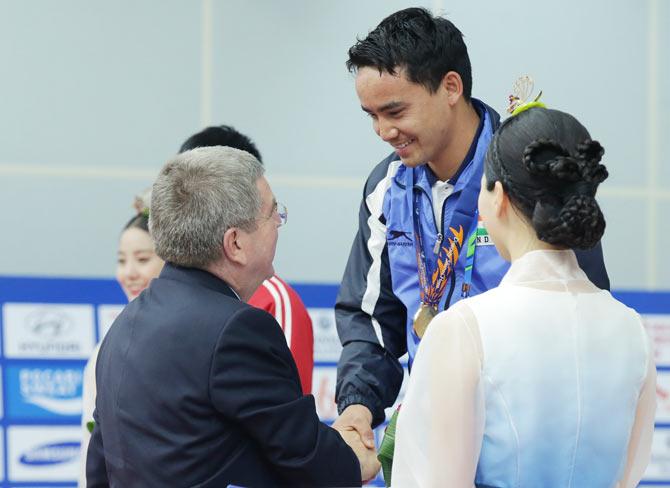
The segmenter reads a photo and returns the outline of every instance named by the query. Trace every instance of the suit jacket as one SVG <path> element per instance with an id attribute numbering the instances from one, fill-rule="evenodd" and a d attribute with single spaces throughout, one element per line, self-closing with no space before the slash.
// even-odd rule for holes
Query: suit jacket
<path id="1" fill-rule="evenodd" d="M 312 395 L 303 396 L 297 370 L 279 325 L 268 313 L 241 302 L 225 282 L 203 270 L 178 267 L 167 263 L 159 277 L 119 315 L 101 345 L 96 371 L 98 390 L 94 418 L 96 422 L 87 455 L 87 479 L 89 487 L 224 487 L 230 484 L 248 487 L 263 486 L 352 486 L 361 484 L 359 461 L 337 432 L 319 421 Z"/>

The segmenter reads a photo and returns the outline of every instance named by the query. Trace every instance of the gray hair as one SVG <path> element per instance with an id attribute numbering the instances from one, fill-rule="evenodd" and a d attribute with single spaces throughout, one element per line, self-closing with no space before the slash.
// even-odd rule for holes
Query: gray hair
<path id="1" fill-rule="evenodd" d="M 217 146 L 198 148 L 178 155 L 166 163 L 153 185 L 149 227 L 155 244 L 156 252 L 162 259 L 181 266 L 203 268 L 221 258 L 224 233 L 233 226 L 250 231 L 256 228 L 256 219 L 261 207 L 261 199 L 255 182 L 264 174 L 263 166 L 249 153 L 228 147 Z"/>

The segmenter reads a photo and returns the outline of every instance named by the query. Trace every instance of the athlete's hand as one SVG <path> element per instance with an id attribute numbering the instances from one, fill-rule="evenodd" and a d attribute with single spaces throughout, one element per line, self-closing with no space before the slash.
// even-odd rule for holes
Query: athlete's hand
<path id="1" fill-rule="evenodd" d="M 359 404 L 352 404 L 345 408 L 341 415 L 335 421 L 331 426 L 339 431 L 355 430 L 358 433 L 364 446 L 369 449 L 374 449 L 374 434 L 371 427 L 372 419 L 372 414 L 368 408 Z"/>
<path id="2" fill-rule="evenodd" d="M 361 472 L 361 478 L 364 484 L 366 483 L 375 477 L 381 468 L 381 465 L 377 458 L 377 455 L 374 449 L 370 449 L 364 446 L 358 433 L 354 429 L 350 430 L 344 430 L 338 431 L 344 440 L 354 452 L 359 461 Z"/>

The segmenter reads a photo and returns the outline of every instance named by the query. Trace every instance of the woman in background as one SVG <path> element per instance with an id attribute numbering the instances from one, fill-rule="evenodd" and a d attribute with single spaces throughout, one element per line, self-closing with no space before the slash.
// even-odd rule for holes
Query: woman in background
<path id="1" fill-rule="evenodd" d="M 594 197 L 598 186 L 608 175 L 600 160 L 604 150 L 575 118 L 564 112 L 534 106 L 506 120 L 495 135 L 487 153 L 479 200 L 479 213 L 498 250 L 512 265 L 498 288 L 457 303 L 432 321 L 420 345 L 398 421 L 392 479 L 394 487 L 589 487 L 636 487 L 649 461 L 654 422 L 656 372 L 650 345 L 639 315 L 590 282 L 577 263 L 573 249 L 587 249 L 598 243 L 605 229 L 605 220 Z"/>
<path id="2" fill-rule="evenodd" d="M 148 230 L 148 223 L 151 191 L 147 190 L 135 200 L 136 215 L 132 217 L 124 227 L 119 240 L 118 257 L 116 271 L 116 278 L 129 301 L 133 300 L 150 284 L 151 280 L 159 275 L 164 263 L 162 259 L 156 255 L 153 243 Z M 82 397 L 83 402 L 82 415 L 82 436 L 79 487 L 86 488 L 86 457 L 92 424 L 96 393 L 95 374 L 96 363 L 99 347 L 99 343 L 94 350 L 84 370 L 84 375 Z"/>

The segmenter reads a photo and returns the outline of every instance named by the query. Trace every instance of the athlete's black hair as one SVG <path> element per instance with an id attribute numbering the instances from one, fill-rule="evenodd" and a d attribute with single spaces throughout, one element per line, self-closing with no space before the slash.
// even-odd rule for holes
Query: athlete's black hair
<path id="1" fill-rule="evenodd" d="M 404 69 L 409 80 L 424 86 L 432 93 L 436 92 L 446 74 L 452 70 L 460 75 L 463 85 L 463 93 L 465 100 L 470 100 L 472 88 L 472 77 L 470 61 L 462 33 L 447 19 L 434 16 L 425 8 L 406 8 L 387 17 L 363 39 L 359 39 L 348 51 L 349 58 L 345 64 L 351 73 L 363 67 L 372 67 L 378 69 L 380 73 L 385 72 L 396 74 L 398 69 Z"/>

